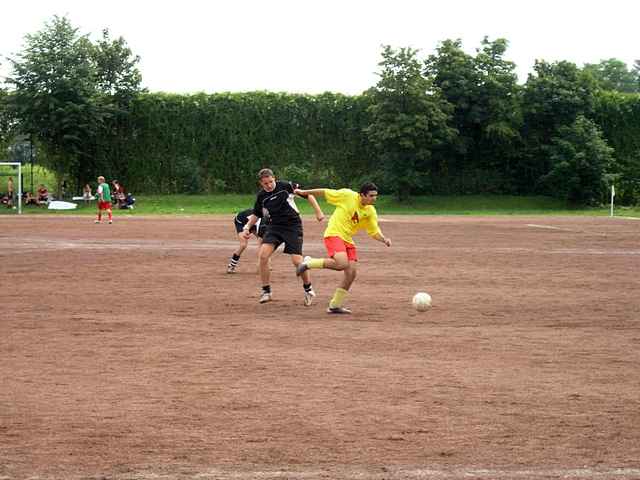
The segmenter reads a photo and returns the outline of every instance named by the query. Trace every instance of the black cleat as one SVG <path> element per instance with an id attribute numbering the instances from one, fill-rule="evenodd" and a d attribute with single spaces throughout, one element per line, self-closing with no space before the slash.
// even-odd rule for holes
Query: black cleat
<path id="1" fill-rule="evenodd" d="M 351 310 L 348 309 L 343 307 L 330 307 L 327 309 L 327 313 L 332 314 L 352 314 Z"/>

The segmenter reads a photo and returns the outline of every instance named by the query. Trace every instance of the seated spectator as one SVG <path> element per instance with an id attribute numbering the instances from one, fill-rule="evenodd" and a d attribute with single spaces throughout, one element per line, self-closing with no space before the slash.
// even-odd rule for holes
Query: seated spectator
<path id="1" fill-rule="evenodd" d="M 37 192 L 37 203 L 40 205 L 48 203 L 49 199 L 49 193 L 47 188 L 42 184 L 40 184 L 38 189 Z"/>
<path id="2" fill-rule="evenodd" d="M 83 189 L 83 199 L 84 201 L 88 201 L 93 199 L 91 187 L 89 184 L 86 184 Z"/>
<path id="3" fill-rule="evenodd" d="M 23 200 L 25 205 L 38 205 L 38 202 L 36 197 L 31 194 L 32 193 L 28 191 L 23 194 Z"/>
<path id="4" fill-rule="evenodd" d="M 120 184 L 118 180 L 113 180 L 112 182 L 113 188 L 113 192 L 112 196 L 115 202 L 117 208 L 123 209 L 127 207 L 127 202 L 126 193 L 124 187 Z"/>
<path id="5" fill-rule="evenodd" d="M 133 209 L 136 200 L 135 199 L 131 193 L 128 193 L 126 196 L 125 205 L 121 208 L 132 209 Z"/>

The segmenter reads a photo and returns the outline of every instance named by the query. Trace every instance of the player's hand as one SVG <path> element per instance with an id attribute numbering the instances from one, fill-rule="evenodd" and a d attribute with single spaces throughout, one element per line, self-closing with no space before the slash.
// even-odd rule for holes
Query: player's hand
<path id="1" fill-rule="evenodd" d="M 251 234 L 250 230 L 248 230 L 244 229 L 242 233 L 243 238 L 246 238 L 244 239 L 249 240 L 251 236 Z"/>
<path id="2" fill-rule="evenodd" d="M 295 194 L 301 197 L 306 198 L 308 197 L 308 193 L 306 191 L 299 189 L 294 189 L 294 194 Z"/>
<path id="3" fill-rule="evenodd" d="M 391 240 L 389 238 L 385 238 L 383 241 L 384 244 L 388 247 L 392 246 L 391 245 Z"/>
<path id="4" fill-rule="evenodd" d="M 317 221 L 319 222 L 323 222 L 325 218 L 324 214 L 320 214 L 322 215 L 316 215 Z"/>

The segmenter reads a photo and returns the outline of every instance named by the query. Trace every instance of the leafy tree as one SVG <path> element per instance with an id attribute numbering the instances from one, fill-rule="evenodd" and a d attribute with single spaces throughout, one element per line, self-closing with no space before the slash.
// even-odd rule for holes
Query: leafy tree
<path id="1" fill-rule="evenodd" d="M 4 159 L 6 154 L 6 150 L 8 146 L 11 133 L 11 124 L 8 106 L 8 94 L 5 89 L 0 88 L 0 159 Z"/>
<path id="2" fill-rule="evenodd" d="M 384 180 L 391 191 L 401 200 L 405 200 L 417 189 L 424 189 L 428 182 L 431 169 L 430 161 L 432 150 L 438 147 L 452 138 L 455 132 L 448 124 L 451 108 L 429 80 L 422 75 L 421 63 L 416 57 L 417 51 L 410 48 L 401 48 L 397 51 L 388 46 L 383 46 L 380 79 L 376 86 L 365 93 L 372 100 L 369 109 L 371 123 L 366 127 L 365 132 L 379 154 Z"/>
<path id="3" fill-rule="evenodd" d="M 628 205 L 640 202 L 640 95 L 619 93 L 615 91 L 601 91 L 598 95 L 597 99 L 595 120 L 601 129 L 609 145 L 614 148 L 615 163 L 610 173 L 618 176 L 615 182 L 618 201 Z"/>
<path id="4" fill-rule="evenodd" d="M 598 64 L 585 64 L 584 70 L 594 76 L 599 86 L 605 90 L 612 90 L 624 93 L 635 93 L 640 92 L 640 78 L 637 70 L 629 70 L 624 62 L 615 58 L 611 58 L 607 60 L 603 60 Z"/>
<path id="5" fill-rule="evenodd" d="M 437 54 L 429 56 L 425 63 L 425 75 L 441 91 L 443 96 L 453 107 L 451 122 L 452 127 L 456 129 L 458 133 L 451 144 L 453 151 L 444 155 L 444 161 L 453 154 L 464 157 L 473 150 L 473 146 L 475 133 L 471 127 L 478 124 L 480 115 L 475 100 L 475 95 L 479 81 L 479 75 L 475 68 L 473 57 L 465 53 L 462 48 L 461 40 L 444 40 L 437 49 Z M 441 164 L 441 170 L 445 171 L 447 166 Z"/>
<path id="6" fill-rule="evenodd" d="M 105 167 L 97 162 L 97 149 L 98 137 L 111 134 L 105 126 L 115 113 L 122 110 L 138 87 L 140 78 L 135 67 L 138 59 L 129 60 L 131 55 L 122 38 L 112 42 L 105 30 L 101 43 L 93 45 L 87 35 L 80 35 L 66 17 L 55 16 L 41 31 L 25 36 L 25 47 L 16 59 L 11 59 L 13 73 L 6 81 L 13 86 L 12 109 L 24 133 L 33 135 L 43 145 L 49 166 L 57 172 L 59 178 L 69 175 L 81 184 L 94 177 L 99 169 Z"/>
<path id="7" fill-rule="evenodd" d="M 597 204 L 601 202 L 606 191 L 605 174 L 611 168 L 613 161 L 613 149 L 609 147 L 600 130 L 594 122 L 579 114 L 572 125 L 560 127 L 557 136 L 553 137 L 548 148 L 549 156 L 551 160 L 551 170 L 540 178 L 540 185 L 551 195 L 575 204 Z"/>
<path id="8" fill-rule="evenodd" d="M 551 143 L 553 137 L 557 136 L 559 128 L 571 126 L 580 114 L 588 118 L 593 117 L 598 87 L 592 75 L 579 69 L 575 64 L 564 61 L 553 63 L 542 61 L 536 61 L 533 74 L 530 74 L 524 87 L 522 103 L 524 124 L 522 134 L 525 144 L 525 150 L 516 167 L 516 177 L 520 193 L 531 193 L 541 176 L 549 172 L 551 164 L 547 148 Z"/>
<path id="9" fill-rule="evenodd" d="M 509 43 L 504 39 L 490 41 L 485 37 L 475 57 L 464 52 L 460 40 L 447 40 L 441 43 L 435 54 L 430 56 L 425 63 L 425 73 L 442 92 L 446 100 L 454 106 L 453 123 L 459 134 L 450 147 L 439 155 L 441 172 L 448 183 L 453 183 L 448 174 L 448 170 L 456 172 L 459 179 L 464 177 L 464 172 L 473 172 L 463 185 L 457 185 L 456 189 L 481 191 L 506 189 L 508 166 L 508 159 L 515 155 L 521 121 L 515 64 L 503 58 Z M 499 172 L 502 180 L 500 185 L 480 185 L 489 170 Z"/>

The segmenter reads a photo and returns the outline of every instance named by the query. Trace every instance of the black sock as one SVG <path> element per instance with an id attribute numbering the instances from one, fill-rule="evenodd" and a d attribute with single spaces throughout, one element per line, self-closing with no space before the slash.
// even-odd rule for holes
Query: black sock
<path id="1" fill-rule="evenodd" d="M 236 261 L 236 262 L 240 259 L 240 255 L 238 255 L 234 253 L 232 257 L 232 259 Z"/>
<path id="2" fill-rule="evenodd" d="M 271 290 L 270 285 L 265 285 L 261 287 L 263 288 L 262 289 L 263 293 L 271 293 Z"/>
<path id="3" fill-rule="evenodd" d="M 303 287 L 306 292 L 308 292 L 312 290 L 312 284 L 310 283 L 308 284 L 303 284 Z"/>

